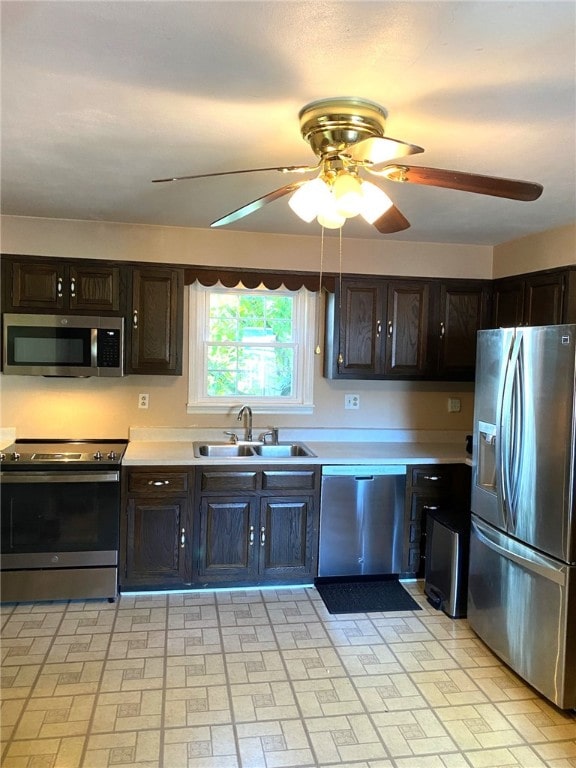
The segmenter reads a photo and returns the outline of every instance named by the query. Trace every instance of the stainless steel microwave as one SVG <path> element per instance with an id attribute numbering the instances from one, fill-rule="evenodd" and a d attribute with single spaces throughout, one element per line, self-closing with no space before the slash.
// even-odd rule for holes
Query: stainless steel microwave
<path id="1" fill-rule="evenodd" d="M 102 317 L 69 315 L 19 314 L 5 313 L 3 317 L 3 374 L 70 377 L 117 377 L 123 375 L 124 341 L 124 319 L 117 317 Z"/>

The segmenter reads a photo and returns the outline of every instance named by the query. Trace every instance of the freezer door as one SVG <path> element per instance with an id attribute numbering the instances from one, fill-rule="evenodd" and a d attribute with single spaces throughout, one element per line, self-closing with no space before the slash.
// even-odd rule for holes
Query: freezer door
<path id="1" fill-rule="evenodd" d="M 551 326 L 517 329 L 503 391 L 499 416 L 500 442 L 496 452 L 498 493 L 507 531 L 523 542 L 565 562 L 576 564 L 576 539 L 574 516 L 574 395 L 576 326 Z"/>
<path id="2" fill-rule="evenodd" d="M 508 363 L 514 340 L 514 329 L 497 329 L 478 332 L 474 417 L 472 489 L 472 510 L 484 519 L 499 528 L 505 529 L 506 525 L 499 496 L 499 479 L 497 471 L 497 463 L 500 451 L 500 432 L 499 421 Z"/>
<path id="3" fill-rule="evenodd" d="M 470 545 L 470 564 L 468 588 L 468 620 L 472 628 L 487 645 L 506 663 L 531 685 L 561 708 L 576 708 L 576 567 L 563 564 L 534 551 L 492 528 L 473 515 Z"/>

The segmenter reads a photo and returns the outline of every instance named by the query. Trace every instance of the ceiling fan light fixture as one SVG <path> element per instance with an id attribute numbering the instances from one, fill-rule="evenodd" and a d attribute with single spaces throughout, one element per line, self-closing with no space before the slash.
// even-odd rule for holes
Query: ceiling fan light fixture
<path id="1" fill-rule="evenodd" d="M 362 200 L 362 208 L 360 212 L 367 223 L 372 224 L 394 205 L 392 201 L 388 196 L 381 188 L 367 181 L 361 182 Z"/>
<path id="2" fill-rule="evenodd" d="M 357 216 L 361 212 L 363 205 L 363 199 L 362 186 L 360 181 L 356 175 L 349 172 L 342 172 L 336 178 L 332 186 L 332 191 L 335 202 L 336 212 L 345 218 L 349 218 Z"/>
<path id="3" fill-rule="evenodd" d="M 324 200 L 322 202 L 322 207 L 317 216 L 318 223 L 323 227 L 329 229 L 336 229 L 340 228 L 344 225 L 346 218 L 338 212 L 334 195 L 330 192 L 329 196 Z"/>
<path id="4" fill-rule="evenodd" d="M 330 204 L 331 200 L 331 196 L 330 189 L 319 176 L 298 188 L 291 196 L 288 202 L 291 209 L 306 223 L 310 223 L 318 214 L 326 204 Z"/>

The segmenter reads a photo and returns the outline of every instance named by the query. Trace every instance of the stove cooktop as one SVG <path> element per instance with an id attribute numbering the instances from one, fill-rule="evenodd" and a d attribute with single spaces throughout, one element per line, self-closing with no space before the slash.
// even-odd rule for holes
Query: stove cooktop
<path id="1" fill-rule="evenodd" d="M 42 464 L 57 465 L 78 465 L 87 466 L 104 465 L 108 466 L 120 464 L 127 446 L 128 441 L 115 439 L 107 440 L 53 440 L 19 439 L 0 453 L 0 461 L 3 469 L 18 466 L 38 466 Z"/>

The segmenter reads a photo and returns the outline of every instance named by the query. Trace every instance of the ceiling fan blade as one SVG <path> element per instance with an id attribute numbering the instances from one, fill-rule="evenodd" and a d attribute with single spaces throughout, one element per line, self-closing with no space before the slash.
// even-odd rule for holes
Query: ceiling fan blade
<path id="1" fill-rule="evenodd" d="M 159 183 L 186 180 L 215 177 L 269 171 L 279 171 L 285 173 L 306 173 L 318 169 L 319 164 L 312 166 L 290 166 L 270 167 L 249 169 L 245 169 L 230 171 L 201 174 L 189 175 L 177 177 L 171 177 L 159 179 L 153 179 L 151 183 Z"/>
<path id="2" fill-rule="evenodd" d="M 378 219 L 373 222 L 373 226 L 382 234 L 389 234 L 405 230 L 409 228 L 410 224 L 397 207 L 393 205 Z"/>
<path id="3" fill-rule="evenodd" d="M 377 174 L 394 181 L 428 185 L 522 201 L 532 201 L 538 199 L 542 193 L 544 187 L 537 183 L 454 171 L 434 168 L 398 165 L 389 167 Z"/>
<path id="4" fill-rule="evenodd" d="M 360 141 L 347 147 L 339 156 L 349 156 L 353 161 L 361 163 L 366 163 L 370 166 L 380 165 L 396 158 L 419 153 L 424 152 L 423 148 L 418 146 L 390 138 L 376 137 L 371 137 Z"/>
<path id="5" fill-rule="evenodd" d="M 307 180 L 303 180 L 286 185 L 263 196 L 249 203 L 219 219 L 210 224 L 211 227 L 217 227 L 226 225 L 234 222 L 262 208 L 266 205 L 294 191 L 304 184 Z"/>

